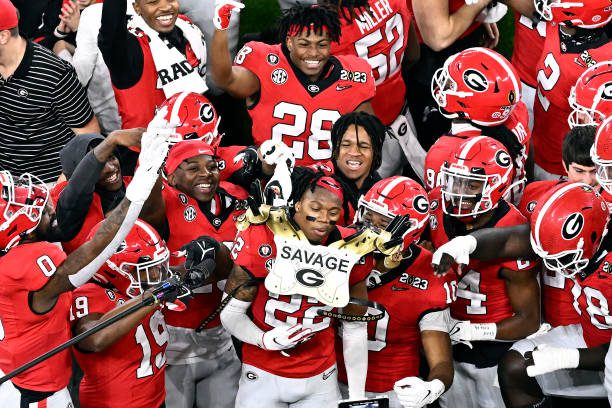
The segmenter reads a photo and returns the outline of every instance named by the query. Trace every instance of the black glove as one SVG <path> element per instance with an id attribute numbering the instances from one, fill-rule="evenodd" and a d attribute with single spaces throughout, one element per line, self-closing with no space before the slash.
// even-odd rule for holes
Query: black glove
<path id="1" fill-rule="evenodd" d="M 191 288 L 201 286 L 203 282 L 207 281 L 214 268 L 214 262 L 217 251 L 220 249 L 220 244 L 214 239 L 208 236 L 201 236 L 180 248 L 180 249 L 186 252 L 185 268 L 187 271 L 185 278 L 185 283 Z M 213 266 L 209 264 L 204 265 L 204 261 L 209 259 L 212 260 Z"/>
<path id="2" fill-rule="evenodd" d="M 264 198 L 262 190 L 261 182 L 259 180 L 255 180 L 250 187 L 250 194 L 247 200 L 249 207 L 252 211 L 253 215 L 258 216 L 261 214 L 259 208 L 264 202 Z"/>
<path id="3" fill-rule="evenodd" d="M 385 231 L 391 232 L 391 239 L 383 245 L 385 249 L 388 249 L 398 245 L 402 244 L 403 240 L 403 235 L 407 232 L 410 227 L 409 216 L 404 215 L 404 216 L 394 218 L 385 229 Z"/>

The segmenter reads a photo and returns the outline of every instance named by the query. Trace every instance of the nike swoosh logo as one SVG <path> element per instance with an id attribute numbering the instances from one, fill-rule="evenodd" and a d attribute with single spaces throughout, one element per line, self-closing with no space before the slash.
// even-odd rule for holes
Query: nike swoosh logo
<path id="1" fill-rule="evenodd" d="M 336 368 L 333 368 L 332 370 L 327 373 L 323 373 L 323 377 L 322 375 L 323 380 L 327 380 L 336 370 Z"/>
<path id="2" fill-rule="evenodd" d="M 449 337 L 451 337 L 455 334 L 459 332 L 460 328 L 456 326 L 454 327 L 453 328 L 449 334 Z"/>
<path id="3" fill-rule="evenodd" d="M 351 85 L 343 85 L 345 86 L 336 85 L 336 91 L 340 91 L 351 88 L 353 86 Z"/>
<path id="4" fill-rule="evenodd" d="M 398 287 L 394 285 L 392 285 L 391 290 L 396 291 L 405 291 L 410 289 L 406 287 Z"/>

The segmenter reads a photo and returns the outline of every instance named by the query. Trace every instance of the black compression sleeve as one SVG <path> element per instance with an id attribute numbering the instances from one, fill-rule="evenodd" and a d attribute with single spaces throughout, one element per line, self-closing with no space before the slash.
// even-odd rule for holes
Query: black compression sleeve
<path id="1" fill-rule="evenodd" d="M 120 89 L 126 89 L 131 87 L 136 84 L 142 75 L 144 63 L 144 58 L 142 49 L 137 38 L 128 31 L 126 14 L 127 4 L 125 0 L 107 0 L 103 2 L 103 7 L 101 23 L 98 39 L 98 44 L 105 62 L 109 70 L 113 85 Z"/>
<path id="2" fill-rule="evenodd" d="M 105 163 L 97 160 L 92 150 L 79 163 L 66 186 L 62 191 L 58 200 L 56 211 L 57 227 L 53 229 L 54 237 L 59 241 L 68 241 L 72 239 L 80 232 L 92 202 L 95 187 Z"/>

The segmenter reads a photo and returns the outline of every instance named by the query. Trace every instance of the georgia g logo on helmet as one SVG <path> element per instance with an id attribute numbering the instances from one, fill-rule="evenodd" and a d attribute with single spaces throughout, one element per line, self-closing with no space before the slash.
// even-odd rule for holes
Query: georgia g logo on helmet
<path id="1" fill-rule="evenodd" d="M 426 197 L 422 195 L 419 195 L 414 198 L 413 202 L 413 206 L 418 213 L 424 214 L 428 212 L 429 210 L 429 206 L 428 201 Z"/>
<path id="2" fill-rule="evenodd" d="M 199 116 L 200 120 L 204 123 L 208 123 L 212 121 L 214 118 L 214 113 L 213 109 L 211 105 L 207 103 L 203 103 L 200 107 L 199 112 Z"/>
<path id="3" fill-rule="evenodd" d="M 574 238 L 579 235 L 582 230 L 584 226 L 584 218 L 583 213 L 575 212 L 568 217 L 563 224 L 561 234 L 562 232 L 562 237 L 566 240 L 570 240 Z"/>
<path id="4" fill-rule="evenodd" d="M 478 92 L 485 92 L 488 88 L 488 82 L 486 78 L 482 73 L 477 70 L 473 69 L 467 69 L 463 74 L 463 79 L 466 85 L 472 89 Z"/>
<path id="5" fill-rule="evenodd" d="M 612 100 L 612 82 L 606 82 L 608 83 L 604 84 L 601 96 L 602 99 L 607 100 Z"/>
<path id="6" fill-rule="evenodd" d="M 498 150 L 495 156 L 495 159 L 496 163 L 502 167 L 506 168 L 510 166 L 512 162 L 510 157 L 509 154 L 502 150 Z"/>

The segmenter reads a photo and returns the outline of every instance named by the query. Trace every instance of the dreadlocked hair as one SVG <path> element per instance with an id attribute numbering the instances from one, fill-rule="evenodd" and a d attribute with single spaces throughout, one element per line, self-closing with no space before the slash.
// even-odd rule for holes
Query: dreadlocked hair
<path id="1" fill-rule="evenodd" d="M 356 10 L 370 10 L 368 0 L 324 0 L 324 2 L 330 5 L 335 6 L 338 10 L 339 15 L 343 18 L 348 22 L 352 22 L 356 16 Z"/>
<path id="2" fill-rule="evenodd" d="M 478 125 L 473 125 L 482 130 L 482 135 L 490 137 L 500 142 L 505 147 L 515 163 L 519 167 L 522 156 L 523 145 L 519 141 L 515 134 L 504 124 L 490 127 Z"/>
<path id="3" fill-rule="evenodd" d="M 323 27 L 328 32 L 330 40 L 338 43 L 340 36 L 340 24 L 338 11 L 328 6 L 310 5 L 305 5 L 298 3 L 293 7 L 284 11 L 279 21 L 279 39 L 281 43 L 285 42 L 287 36 L 294 35 L 306 30 L 307 34 L 323 32 Z"/>
<path id="4" fill-rule="evenodd" d="M 317 182 L 323 177 L 328 176 L 338 183 L 342 189 L 342 201 L 343 215 L 345 226 L 353 222 L 350 218 L 350 209 L 349 205 L 356 209 L 358 205 L 358 201 L 359 197 L 355 194 L 354 190 L 346 181 L 334 174 L 329 175 L 321 171 L 316 171 L 307 167 L 296 166 L 291 176 L 293 189 L 289 201 L 294 204 L 302 199 L 303 195 L 308 191 L 313 192 L 317 186 Z"/>
<path id="5" fill-rule="evenodd" d="M 386 133 L 385 127 L 379 119 L 375 116 L 366 112 L 358 111 L 354 111 L 340 117 L 334 124 L 331 130 L 332 156 L 332 160 L 335 166 L 338 157 L 342 138 L 351 125 L 355 127 L 355 131 L 357 134 L 357 126 L 362 126 L 370 137 L 373 151 L 373 162 L 370 171 L 370 175 L 379 168 L 382 162 L 382 148 Z"/>

